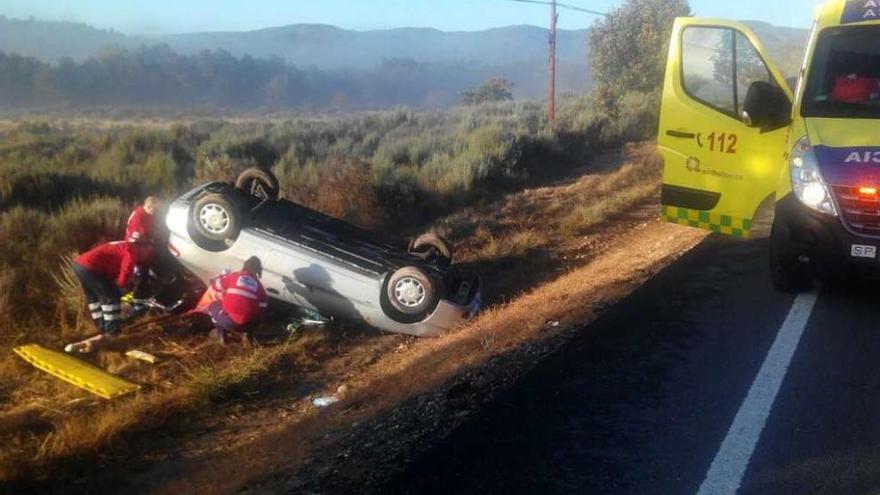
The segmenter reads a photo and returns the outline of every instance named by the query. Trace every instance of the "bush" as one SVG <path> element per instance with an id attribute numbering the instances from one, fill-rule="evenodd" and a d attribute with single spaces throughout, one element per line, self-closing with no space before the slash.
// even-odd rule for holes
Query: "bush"
<path id="1" fill-rule="evenodd" d="M 601 140 L 609 145 L 618 145 L 634 141 L 649 139 L 656 134 L 659 116 L 659 103 L 655 94 L 638 92 L 628 92 L 620 100 L 618 104 L 618 114 L 616 118 L 603 120 Z"/>
<path id="2" fill-rule="evenodd" d="M 662 85 L 673 21 L 677 17 L 690 15 L 690 7 L 687 0 L 627 0 L 594 25 L 589 34 L 591 50 L 589 56 L 596 88 L 593 95 L 597 112 L 616 117 L 618 112 L 622 110 L 623 100 L 628 92 L 658 93 Z"/>
<path id="3" fill-rule="evenodd" d="M 5 275 L 2 284 L 15 289 L 4 293 L 1 310 L 13 314 L 18 323 L 38 319 L 37 325 L 48 325 L 52 317 L 56 316 L 59 302 L 65 304 L 59 296 L 58 277 L 63 271 L 63 258 L 73 252 L 81 252 L 99 243 L 121 238 L 128 210 L 119 199 L 99 198 L 88 201 L 75 200 L 53 214 L 18 206 L 0 214 L 0 258 Z M 0 339 L 6 339 L 11 335 L 5 334 Z"/>
<path id="4" fill-rule="evenodd" d="M 279 170 L 279 182 L 282 190 L 287 197 L 299 203 L 345 220 L 367 226 L 381 226 L 384 222 L 382 209 L 377 200 L 372 183 L 371 171 L 369 165 L 359 162 L 339 160 L 319 167 L 311 164 L 302 167 L 287 164 Z"/>
<path id="5" fill-rule="evenodd" d="M 495 77 L 487 81 L 478 88 L 462 92 L 461 100 L 464 105 L 479 105 L 485 103 L 492 103 L 512 100 L 513 98 L 511 91 L 513 84 L 505 78 Z"/>

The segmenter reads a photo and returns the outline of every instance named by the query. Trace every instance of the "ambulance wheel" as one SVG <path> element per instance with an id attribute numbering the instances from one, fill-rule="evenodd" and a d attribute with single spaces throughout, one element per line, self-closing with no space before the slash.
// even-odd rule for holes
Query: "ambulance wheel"
<path id="1" fill-rule="evenodd" d="M 778 227 L 774 225 L 771 232 L 769 251 L 769 265 L 772 284 L 779 291 L 790 293 L 799 293 L 809 290 L 812 284 L 812 277 L 808 268 L 798 261 L 796 257 L 786 249 L 788 241 L 787 229 Z"/>
<path id="2" fill-rule="evenodd" d="M 251 195 L 260 199 L 277 200 L 280 193 L 280 188 L 279 183 L 275 175 L 269 170 L 263 167 L 250 167 L 242 172 L 236 179 L 235 186 Z"/>
<path id="3" fill-rule="evenodd" d="M 440 285 L 430 275 L 420 268 L 413 266 L 405 266 L 394 272 L 386 281 L 380 298 L 383 309 L 388 316 L 400 323 L 416 323 L 425 319 L 437 306 L 441 289 Z"/>
<path id="4" fill-rule="evenodd" d="M 234 204 L 221 194 L 213 193 L 199 198 L 191 208 L 192 222 L 197 235 L 208 241 L 223 241 L 237 238 L 241 225 L 240 213 Z"/>
<path id="5" fill-rule="evenodd" d="M 443 267 L 451 265 L 453 257 L 453 251 L 448 241 L 439 235 L 432 233 L 425 233 L 415 239 L 409 249 L 409 252 L 423 259 L 427 262 Z"/>

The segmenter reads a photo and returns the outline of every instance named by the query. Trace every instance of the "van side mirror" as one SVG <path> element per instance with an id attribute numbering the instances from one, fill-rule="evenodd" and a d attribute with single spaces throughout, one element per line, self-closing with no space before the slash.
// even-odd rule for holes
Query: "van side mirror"
<path id="1" fill-rule="evenodd" d="M 791 123 L 791 115 L 792 106 L 786 94 L 778 87 L 768 81 L 754 81 L 749 88 L 743 106 L 743 122 L 750 127 L 760 128 L 763 133 L 784 127 Z"/>

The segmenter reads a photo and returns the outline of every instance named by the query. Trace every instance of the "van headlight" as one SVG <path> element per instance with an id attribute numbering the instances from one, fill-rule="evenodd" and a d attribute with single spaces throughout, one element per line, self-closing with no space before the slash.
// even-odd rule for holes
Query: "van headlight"
<path id="1" fill-rule="evenodd" d="M 802 203 L 812 209 L 830 215 L 837 216 L 837 212 L 827 186 L 822 178 L 814 152 L 806 135 L 796 143 L 791 154 L 790 169 L 793 192 Z"/>

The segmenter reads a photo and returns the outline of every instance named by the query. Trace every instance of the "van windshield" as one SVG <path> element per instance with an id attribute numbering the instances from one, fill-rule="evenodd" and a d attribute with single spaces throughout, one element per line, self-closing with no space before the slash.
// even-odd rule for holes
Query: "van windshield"
<path id="1" fill-rule="evenodd" d="M 810 69 L 801 112 L 803 117 L 868 118 L 880 118 L 880 35 L 880 25 L 865 26 L 837 27 L 824 30 L 819 36 Z"/>

